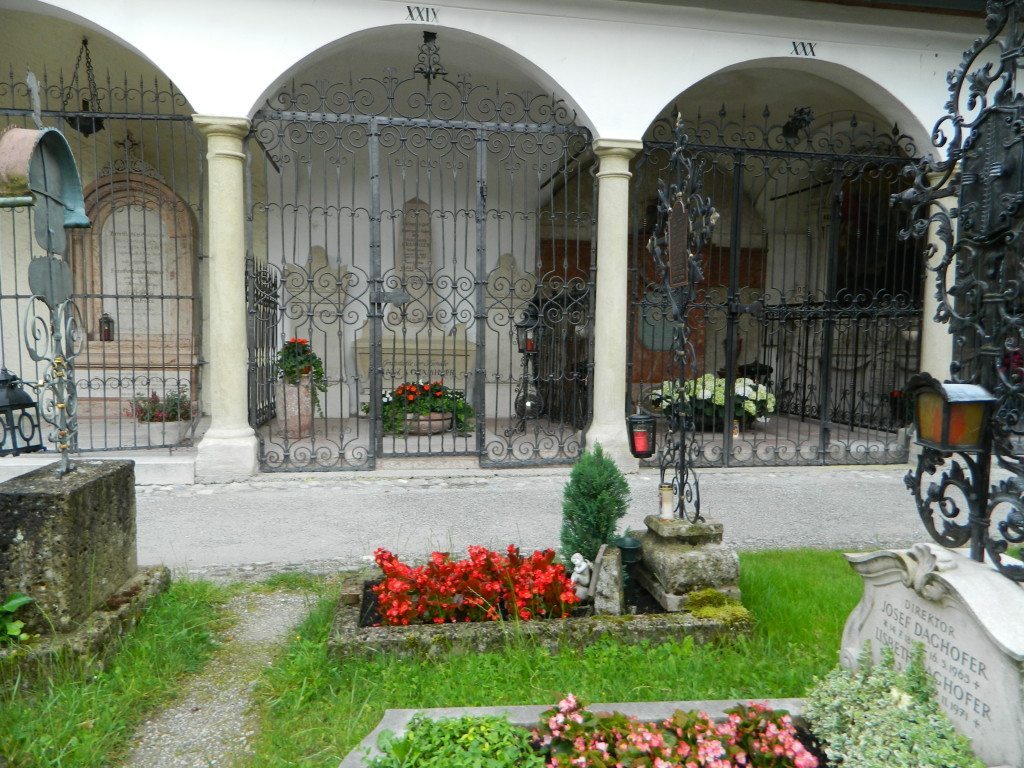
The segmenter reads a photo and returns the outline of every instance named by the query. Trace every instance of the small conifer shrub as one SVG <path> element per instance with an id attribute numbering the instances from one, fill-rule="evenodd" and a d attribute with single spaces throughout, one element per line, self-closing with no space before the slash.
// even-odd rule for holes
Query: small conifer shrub
<path id="1" fill-rule="evenodd" d="M 613 543 L 618 520 L 625 515 L 630 500 L 629 489 L 624 477 L 613 461 L 604 454 L 600 445 L 595 443 L 594 450 L 585 452 L 576 463 L 564 490 L 563 513 L 560 544 L 562 558 L 568 563 L 574 553 L 579 552 L 587 559 L 593 561 L 601 545 Z"/>

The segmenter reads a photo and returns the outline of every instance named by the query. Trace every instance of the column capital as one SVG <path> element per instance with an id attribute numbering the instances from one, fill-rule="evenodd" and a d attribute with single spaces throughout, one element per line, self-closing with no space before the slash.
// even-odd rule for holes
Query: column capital
<path id="1" fill-rule="evenodd" d="M 193 123 L 204 136 L 223 136 L 231 138 L 242 139 L 249 133 L 251 121 L 247 118 L 199 115 L 194 114 L 192 117 Z"/>
<path id="2" fill-rule="evenodd" d="M 615 157 L 627 160 L 631 159 L 635 154 L 641 150 L 644 142 L 637 140 L 600 138 L 593 141 L 592 147 L 595 154 L 602 160 L 607 157 Z"/>

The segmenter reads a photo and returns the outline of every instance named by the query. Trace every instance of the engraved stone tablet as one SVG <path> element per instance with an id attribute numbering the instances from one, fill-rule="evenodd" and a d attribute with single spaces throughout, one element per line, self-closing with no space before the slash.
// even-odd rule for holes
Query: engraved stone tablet
<path id="1" fill-rule="evenodd" d="M 175 232 L 169 231 L 158 209 L 141 205 L 124 205 L 115 209 L 114 214 L 104 220 L 100 235 L 105 250 L 101 266 L 103 294 L 130 297 L 119 301 L 110 300 L 106 310 L 117 319 L 119 336 L 163 335 L 190 336 L 192 326 L 191 308 L 176 298 L 191 296 L 191 275 L 187 272 L 181 274 L 178 252 L 182 245 L 175 242 Z"/>
<path id="2" fill-rule="evenodd" d="M 976 755 L 988 764 L 1024 768 L 1024 630 L 1024 589 L 987 566 L 933 544 L 918 544 L 908 551 L 887 551 L 845 556 L 864 581 L 864 596 L 847 621 L 842 639 L 841 664 L 854 668 L 865 642 L 870 640 L 876 661 L 883 647 L 893 648 L 898 667 L 905 668 L 917 643 L 924 644 L 926 668 L 935 680 L 939 703 L 957 729 L 971 740 Z"/>
<path id="3" fill-rule="evenodd" d="M 427 203 L 417 198 L 412 198 L 405 203 L 403 211 L 401 265 L 403 276 L 418 272 L 429 272 L 431 265 L 431 232 L 430 211 Z"/>

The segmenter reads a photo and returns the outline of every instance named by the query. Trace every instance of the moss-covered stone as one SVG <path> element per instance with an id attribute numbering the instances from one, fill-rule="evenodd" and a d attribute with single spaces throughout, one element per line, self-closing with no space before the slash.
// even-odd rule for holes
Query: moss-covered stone
<path id="1" fill-rule="evenodd" d="M 25 593 L 35 601 L 20 616 L 26 623 L 26 631 L 37 634 L 66 633 L 104 604 L 137 570 L 134 464 L 131 460 L 76 461 L 74 471 L 59 477 L 53 463 L 0 484 L 0 598 L 15 592 Z"/>
<path id="2" fill-rule="evenodd" d="M 738 601 L 732 600 L 724 593 L 714 588 L 706 588 L 689 593 L 685 599 L 685 604 L 686 610 L 693 611 L 701 608 L 708 607 L 723 606 L 730 602 L 736 603 Z"/>
<path id="3" fill-rule="evenodd" d="M 751 617 L 749 611 L 741 604 L 734 602 L 730 602 L 722 605 L 708 605 L 689 611 L 693 616 L 699 619 L 720 622 L 728 626 L 735 626 L 741 624 L 751 624 Z"/>

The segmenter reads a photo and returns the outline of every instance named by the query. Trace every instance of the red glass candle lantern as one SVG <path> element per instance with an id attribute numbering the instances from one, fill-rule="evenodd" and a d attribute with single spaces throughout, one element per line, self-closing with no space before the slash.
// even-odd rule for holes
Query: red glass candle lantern
<path id="1" fill-rule="evenodd" d="M 642 459 L 651 457 L 655 454 L 656 438 L 656 423 L 654 418 L 646 414 L 637 413 L 627 417 L 627 427 L 631 452 L 634 457 Z"/>

